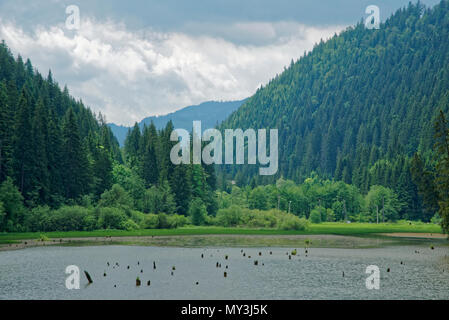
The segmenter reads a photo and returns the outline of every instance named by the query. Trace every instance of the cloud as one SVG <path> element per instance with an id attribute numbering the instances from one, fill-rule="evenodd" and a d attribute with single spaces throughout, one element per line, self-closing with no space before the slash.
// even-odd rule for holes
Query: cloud
<path id="1" fill-rule="evenodd" d="M 80 30 L 75 32 L 67 30 L 63 24 L 36 28 L 32 31 L 25 31 L 14 23 L 0 20 L 0 38 L 4 39 L 13 52 L 27 58 L 44 74 L 51 68 L 55 79 L 63 85 L 67 84 L 71 93 L 81 99 L 95 111 L 101 111 L 109 122 L 128 125 L 147 116 L 172 112 L 182 107 L 210 100 L 233 100 L 245 98 L 253 94 L 258 87 L 280 72 L 292 59 L 296 59 L 321 39 L 327 38 L 344 28 L 340 26 L 314 27 L 292 22 L 238 22 L 228 25 L 190 25 L 191 32 L 164 32 L 147 29 L 138 31 L 127 29 L 127 25 L 109 20 L 100 22 L 93 19 L 83 19 Z"/>

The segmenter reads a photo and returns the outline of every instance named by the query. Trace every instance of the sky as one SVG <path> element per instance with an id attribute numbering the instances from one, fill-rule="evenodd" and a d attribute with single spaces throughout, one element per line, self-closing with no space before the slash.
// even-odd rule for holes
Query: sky
<path id="1" fill-rule="evenodd" d="M 367 17 L 365 10 L 368 5 L 377 5 L 380 9 L 381 20 L 388 18 L 395 10 L 406 5 L 410 0 L 225 0 L 93 0 L 83 1 L 67 0 L 0 0 L 0 39 L 5 40 L 14 55 L 20 54 L 24 59 L 28 58 L 43 76 L 51 69 L 54 78 L 62 87 L 66 84 L 73 97 L 80 99 L 95 112 L 101 112 L 109 122 L 124 125 L 130 125 L 148 116 L 166 114 L 188 106 L 212 100 L 219 101 L 239 100 L 251 96 L 257 89 L 279 73 L 293 60 L 297 60 L 306 51 L 312 50 L 315 43 L 326 39 Z M 79 7 L 80 29 L 73 30 L 67 29 L 66 20 L 71 15 L 66 13 L 66 8 L 72 5 Z M 439 0 L 420 0 L 424 4 L 430 6 L 436 4 Z"/>

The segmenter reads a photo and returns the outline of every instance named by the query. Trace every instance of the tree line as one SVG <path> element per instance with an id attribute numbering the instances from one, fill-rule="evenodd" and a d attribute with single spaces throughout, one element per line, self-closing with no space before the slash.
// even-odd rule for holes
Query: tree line
<path id="1" fill-rule="evenodd" d="M 449 50 L 447 39 L 449 28 L 449 1 L 443 1 L 433 9 L 425 10 L 419 3 L 398 11 L 378 30 L 366 30 L 360 24 L 326 42 L 321 43 L 261 89 L 219 128 L 280 128 L 280 158 L 278 175 L 271 177 L 258 175 L 258 166 L 218 166 L 199 164 L 174 165 L 170 160 L 170 151 L 177 142 L 169 140 L 174 126 L 171 122 L 158 131 L 153 122 L 140 128 L 137 123 L 128 131 L 125 146 L 121 149 L 102 115 L 97 115 L 71 96 L 65 86 L 62 90 L 50 74 L 45 78 L 19 55 L 16 60 L 4 42 L 0 43 L 0 231 L 28 231 L 158 228 L 174 227 L 187 224 L 267 226 L 288 229 L 304 229 L 307 221 L 353 221 L 376 222 L 404 220 L 441 221 L 444 228 L 448 230 L 449 154 L 448 122 L 445 117 L 449 104 Z"/>

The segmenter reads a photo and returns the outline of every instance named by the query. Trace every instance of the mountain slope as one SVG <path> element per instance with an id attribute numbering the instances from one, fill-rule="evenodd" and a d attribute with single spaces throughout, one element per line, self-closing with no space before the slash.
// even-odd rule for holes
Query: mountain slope
<path id="1" fill-rule="evenodd" d="M 223 123 L 222 128 L 279 128 L 279 170 L 276 177 L 264 178 L 258 177 L 256 166 L 236 166 L 225 168 L 223 175 L 237 180 L 239 184 L 249 183 L 254 178 L 261 182 L 271 182 L 280 175 L 300 182 L 314 172 L 325 177 L 334 178 L 355 184 L 365 193 L 372 184 L 380 184 L 406 190 L 398 193 L 416 199 L 416 191 L 411 181 L 409 171 L 410 157 L 418 150 L 428 154 L 433 144 L 433 120 L 440 109 L 447 112 L 449 107 L 449 1 L 443 1 L 432 9 L 426 9 L 418 4 L 399 10 L 383 24 L 379 30 L 367 30 L 361 23 L 350 28 L 326 42 L 322 42 L 261 89 Z"/>
<path id="2" fill-rule="evenodd" d="M 201 103 L 200 105 L 190 106 L 166 115 L 148 117 L 142 120 L 138 125 L 142 128 L 144 124 L 148 125 L 153 121 L 157 129 L 162 130 L 171 119 L 175 128 L 183 128 L 190 131 L 192 127 L 192 121 L 201 119 L 203 128 L 212 128 L 214 127 L 228 117 L 231 113 L 239 108 L 243 104 L 245 100 L 240 101 L 220 102 L 212 101 Z M 114 134 L 117 138 L 122 147 L 129 129 L 129 127 L 114 125 L 116 124 L 108 124 Z"/>
<path id="3" fill-rule="evenodd" d="M 34 68 L 29 60 L 24 63 L 21 57 L 15 59 L 3 41 L 0 45 L 0 183 L 9 180 L 18 187 L 28 206 L 43 205 L 57 206 L 68 200 L 75 200 L 87 194 L 98 196 L 111 185 L 112 160 L 121 160 L 117 142 L 101 117 L 97 118 L 81 101 L 77 101 L 69 95 L 67 88 L 61 89 L 53 79 L 51 73 L 45 78 Z M 4 221 L 19 225 L 23 222 L 8 216 L 2 221 L 0 214 L 0 230 L 5 229 Z"/>

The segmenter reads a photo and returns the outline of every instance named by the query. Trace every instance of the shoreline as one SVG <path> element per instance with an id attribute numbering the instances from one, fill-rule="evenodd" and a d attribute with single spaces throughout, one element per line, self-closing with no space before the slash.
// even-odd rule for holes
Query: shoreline
<path id="1" fill-rule="evenodd" d="M 261 235 L 227 234 L 183 235 L 141 236 L 116 236 L 94 237 L 72 237 L 43 240 L 37 239 L 15 240 L 11 243 L 0 244 L 0 252 L 4 251 L 19 250 L 29 248 L 51 246 L 74 246 L 119 245 L 147 246 L 162 247 L 184 247 L 188 248 L 207 247 L 286 247 L 345 248 L 352 249 L 375 248 L 388 246 L 412 244 L 417 245 L 438 245 L 449 246 L 447 235 L 436 233 L 393 233 L 383 233 L 359 235 L 312 234 L 306 235 Z"/>

